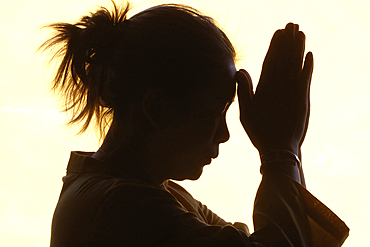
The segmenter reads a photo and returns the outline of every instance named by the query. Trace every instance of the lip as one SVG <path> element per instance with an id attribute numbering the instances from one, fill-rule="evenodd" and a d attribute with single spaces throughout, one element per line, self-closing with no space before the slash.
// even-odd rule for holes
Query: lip
<path id="1" fill-rule="evenodd" d="M 212 161 L 212 158 L 209 158 L 209 159 L 206 163 L 205 165 L 210 165 Z"/>
<path id="2" fill-rule="evenodd" d="M 211 156 L 212 159 L 214 159 L 218 157 L 218 153 L 214 154 L 216 155 Z"/>
<path id="3" fill-rule="evenodd" d="M 210 152 L 209 151 L 205 157 L 209 161 L 208 164 L 211 163 L 212 160 L 217 158 L 219 154 L 218 150 L 218 146 L 216 150 L 216 148 Z"/>
<path id="4" fill-rule="evenodd" d="M 212 150 L 214 151 L 209 154 L 211 154 L 211 158 L 214 159 L 218 157 L 219 153 L 219 146 L 216 146 L 214 150 Z"/>

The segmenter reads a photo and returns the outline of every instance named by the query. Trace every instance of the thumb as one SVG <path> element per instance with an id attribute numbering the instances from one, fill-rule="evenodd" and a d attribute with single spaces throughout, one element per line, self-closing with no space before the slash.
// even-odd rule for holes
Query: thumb
<path id="1" fill-rule="evenodd" d="M 236 79 L 238 86 L 237 90 L 238 100 L 240 112 L 240 119 L 242 120 L 252 106 L 252 101 L 254 93 L 253 92 L 253 86 L 251 78 L 248 72 L 243 69 L 242 69 L 236 72 Z"/>

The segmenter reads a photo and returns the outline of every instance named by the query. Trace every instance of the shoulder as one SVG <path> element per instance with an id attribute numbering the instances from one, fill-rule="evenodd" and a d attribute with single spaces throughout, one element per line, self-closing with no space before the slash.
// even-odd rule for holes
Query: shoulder
<path id="1" fill-rule="evenodd" d="M 108 182 L 109 184 L 107 194 L 106 203 L 123 203 L 127 206 L 132 205 L 138 206 L 140 204 L 147 205 L 148 202 L 155 203 L 165 200 L 176 202 L 176 199 L 165 189 L 161 187 L 151 185 L 137 180 L 129 179 L 124 179 L 118 178 L 116 179 L 112 179 Z"/>
<path id="2" fill-rule="evenodd" d="M 124 246 L 143 246 L 150 245 L 161 242 L 169 238 L 177 235 L 185 230 L 189 220 L 193 222 L 196 219 L 193 214 L 187 212 L 177 200 L 166 189 L 149 185 L 135 181 L 119 181 L 120 185 L 115 188 L 104 201 L 99 210 L 96 216 L 94 224 L 95 242 L 99 243 L 103 246 L 112 246 L 108 244 L 120 243 Z"/>
<path id="3" fill-rule="evenodd" d="M 133 233 L 128 230 L 135 230 L 139 233 L 146 218 L 153 223 L 153 216 L 160 218 L 160 215 L 156 212 L 162 212 L 167 208 L 181 208 L 171 194 L 164 189 L 154 187 L 134 180 L 119 178 L 100 173 L 86 173 L 82 174 L 70 174 L 64 177 L 64 183 L 61 195 L 54 213 L 52 228 L 52 243 L 66 243 L 66 246 L 78 246 L 83 241 L 88 240 L 94 242 L 95 236 L 99 236 L 100 239 L 116 239 L 117 236 L 122 236 L 122 231 L 126 230 L 129 235 Z M 101 246 L 114 246 L 114 244 L 110 245 L 106 245 L 102 244 Z M 161 211 L 161 205 L 166 205 Z M 81 242 L 75 243 L 76 238 Z"/>

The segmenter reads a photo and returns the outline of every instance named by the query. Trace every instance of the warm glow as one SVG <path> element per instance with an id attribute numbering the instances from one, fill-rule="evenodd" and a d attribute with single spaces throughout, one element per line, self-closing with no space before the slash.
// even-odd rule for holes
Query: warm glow
<path id="1" fill-rule="evenodd" d="M 310 191 L 343 219 L 352 231 L 344 246 L 362 246 L 368 242 L 370 201 L 367 181 L 370 176 L 370 167 L 368 163 L 370 100 L 368 95 L 370 91 L 369 57 L 370 53 L 370 2 L 366 0 L 345 0 L 341 1 L 319 0 L 306 1 L 268 0 L 255 1 L 251 0 L 184 0 L 171 2 L 187 4 L 200 9 L 215 18 L 236 45 L 240 56 L 239 68 L 245 68 L 257 84 L 263 59 L 274 31 L 289 22 L 298 23 L 307 36 L 306 43 L 307 51 L 314 51 L 315 65 L 311 95 L 312 104 L 310 125 L 303 148 L 303 161 L 307 186 Z M 66 121 L 64 114 L 58 112 L 58 105 L 47 91 L 52 69 L 43 66 L 44 57 L 34 52 L 48 36 L 48 32 L 38 29 L 44 24 L 63 21 L 68 22 L 75 20 L 99 4 L 110 3 L 103 0 L 44 0 L 30 1 L 21 0 L 17 1 L 2 1 L 0 72 L 1 97 L 0 108 L 2 167 L 0 175 L 0 246 L 26 246 L 31 247 L 48 246 L 52 214 L 59 195 L 70 150 L 82 150 L 89 151 L 98 149 L 98 137 L 93 133 L 75 137 L 74 131 L 63 126 Z M 254 197 L 260 180 L 258 154 L 250 142 L 238 120 L 238 106 L 236 101 L 229 110 L 228 120 L 231 137 L 229 142 L 221 146 L 220 155 L 211 165 L 206 167 L 201 178 L 195 182 L 187 181 L 181 182 L 193 195 L 226 220 L 246 222 L 253 230 L 251 217 Z M 136 7 L 131 13 L 165 1 L 151 1 L 131 0 Z"/>

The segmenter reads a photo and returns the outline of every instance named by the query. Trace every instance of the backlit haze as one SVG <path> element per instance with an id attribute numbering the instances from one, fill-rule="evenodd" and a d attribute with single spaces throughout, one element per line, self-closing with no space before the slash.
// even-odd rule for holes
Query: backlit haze
<path id="1" fill-rule="evenodd" d="M 352 231 L 344 246 L 363 246 L 368 242 L 367 235 L 370 230 L 369 165 L 370 73 L 369 50 L 370 30 L 370 2 L 366 0 L 331 1 L 327 0 L 296 1 L 286 0 L 255 1 L 250 0 L 185 0 L 171 2 L 187 4 L 196 8 L 215 18 L 236 46 L 239 56 L 237 67 L 246 69 L 257 84 L 263 59 L 274 31 L 285 26 L 289 22 L 298 23 L 306 35 L 306 50 L 314 53 L 314 71 L 311 90 L 311 117 L 307 136 L 302 149 L 307 189 L 343 219 Z M 92 131 L 80 136 L 74 136 L 78 129 L 69 129 L 63 125 L 67 120 L 66 116 L 59 112 L 59 105 L 48 91 L 48 85 L 54 68 L 45 66 L 46 57 L 36 52 L 37 47 L 48 38 L 48 31 L 38 29 L 43 25 L 54 22 L 73 22 L 89 11 L 93 11 L 98 4 L 110 6 L 107 0 L 59 0 L 11 1 L 1 0 L 0 7 L 2 11 L 0 25 L 0 134 L 1 138 L 0 207 L 0 246 L 9 247 L 21 246 L 36 247 L 49 245 L 51 219 L 60 191 L 69 155 L 71 150 L 94 151 L 99 147 L 98 138 Z M 230 108 L 227 118 L 231 136 L 229 142 L 221 145 L 219 157 L 206 167 L 201 178 L 197 181 L 180 182 L 192 195 L 226 220 L 246 222 L 253 231 L 252 216 L 253 200 L 260 181 L 258 152 L 251 144 L 238 119 L 238 106 L 237 101 Z M 168 1 L 146 1 L 132 0 L 134 7 L 131 15 L 145 8 Z"/>

